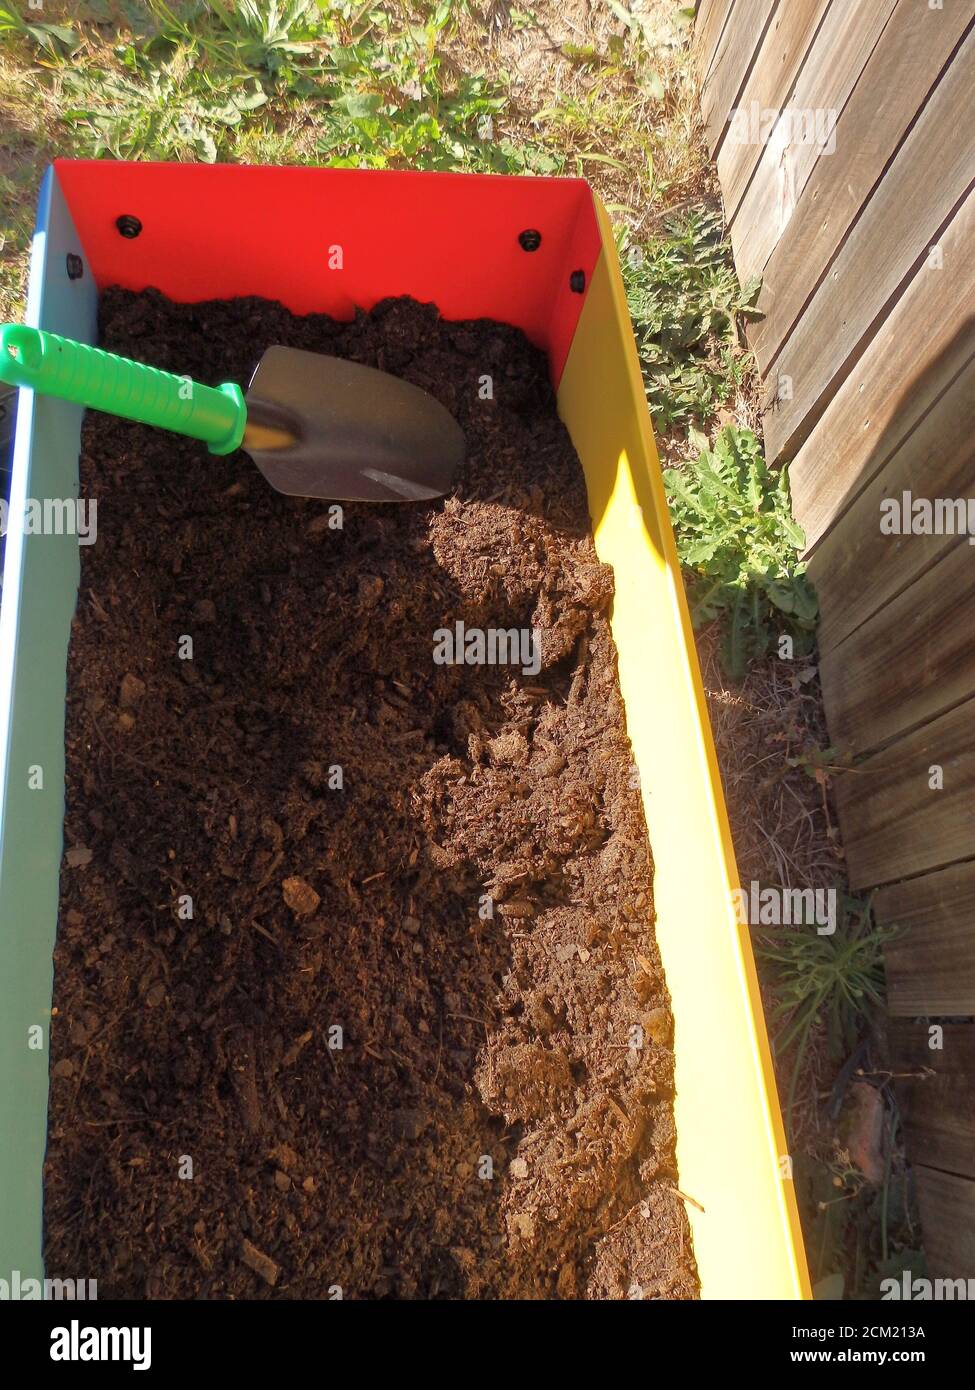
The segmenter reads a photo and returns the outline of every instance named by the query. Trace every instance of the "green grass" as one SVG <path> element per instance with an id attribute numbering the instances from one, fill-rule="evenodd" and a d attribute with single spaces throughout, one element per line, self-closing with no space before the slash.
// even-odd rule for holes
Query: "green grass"
<path id="1" fill-rule="evenodd" d="M 415 7 L 411 15 L 395 6 L 339 4 L 324 8 L 310 0 L 273 4 L 250 0 L 172 5 L 150 0 L 112 42 L 82 45 L 81 38 L 57 44 L 49 78 L 57 90 L 61 121 L 75 149 L 125 159 L 240 160 L 256 149 L 276 163 L 316 162 L 365 166 L 556 172 L 560 162 L 540 146 L 516 148 L 486 136 L 486 121 L 505 107 L 505 92 L 480 75 L 445 73 L 442 48 L 462 7 L 451 0 Z"/>
<path id="2" fill-rule="evenodd" d="M 775 942 L 758 948 L 758 958 L 768 967 L 770 986 L 776 1001 L 768 1019 L 777 1056 L 792 1054 L 794 1058 L 786 1100 L 785 1118 L 788 1127 L 813 1028 L 823 1026 L 829 1060 L 837 1065 L 854 1049 L 862 1023 L 873 1009 L 882 1009 L 885 996 L 883 946 L 896 932 L 874 925 L 871 902 L 845 897 L 842 918 L 833 935 L 820 935 L 809 928 L 785 927 L 767 932 Z"/>

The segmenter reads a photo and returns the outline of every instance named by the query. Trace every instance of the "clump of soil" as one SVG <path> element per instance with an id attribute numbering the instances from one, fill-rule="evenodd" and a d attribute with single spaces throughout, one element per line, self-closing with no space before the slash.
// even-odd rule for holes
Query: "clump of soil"
<path id="1" fill-rule="evenodd" d="M 695 1297 L 696 1275 L 674 1161 L 670 1010 L 652 930 L 652 868 L 607 623 L 613 577 L 593 552 L 580 464 L 556 413 L 543 356 L 516 329 L 488 321 L 443 323 L 434 306 L 390 299 L 346 325 L 255 299 L 185 305 L 116 289 L 101 300 L 102 346 L 205 381 L 246 380 L 265 345 L 280 343 L 345 356 L 403 376 L 433 392 L 464 426 L 470 455 L 452 496 L 433 505 L 345 505 L 341 518 L 327 504 L 276 495 L 244 456 L 212 458 L 201 444 L 93 414 L 83 428 L 82 495 L 98 499 L 98 543 L 85 549 L 69 660 L 66 847 L 56 968 L 49 1148 L 46 1167 L 46 1256 L 50 1273 L 84 1270 L 104 1297 L 529 1298 Z M 542 629 L 541 666 L 436 664 L 436 633 L 461 621 L 469 629 Z"/>

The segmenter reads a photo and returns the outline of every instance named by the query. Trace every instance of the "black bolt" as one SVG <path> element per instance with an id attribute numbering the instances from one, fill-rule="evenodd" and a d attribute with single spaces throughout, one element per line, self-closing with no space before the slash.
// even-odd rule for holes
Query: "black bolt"
<path id="1" fill-rule="evenodd" d="M 133 215 L 127 214 L 122 214 L 116 220 L 116 225 L 117 229 L 122 236 L 128 239 L 133 239 L 139 236 L 142 230 L 142 224 L 140 219 Z"/>
<path id="2" fill-rule="evenodd" d="M 539 248 L 542 238 L 541 234 L 538 230 L 532 229 L 525 229 L 519 234 L 518 239 L 520 245 L 525 252 L 534 252 Z"/>
<path id="3" fill-rule="evenodd" d="M 586 277 L 584 270 L 576 270 L 571 273 L 569 280 L 570 290 L 575 293 L 581 294 L 585 291 Z"/>
<path id="4" fill-rule="evenodd" d="M 83 263 L 80 256 L 69 252 L 66 256 L 66 269 L 69 280 L 75 280 L 81 278 L 83 274 Z"/>

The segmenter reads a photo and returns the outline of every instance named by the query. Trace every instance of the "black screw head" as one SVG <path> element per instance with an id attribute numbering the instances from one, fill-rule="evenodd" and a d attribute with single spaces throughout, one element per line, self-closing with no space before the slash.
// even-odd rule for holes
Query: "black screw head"
<path id="1" fill-rule="evenodd" d="M 79 255 L 69 252 L 66 256 L 66 270 L 69 280 L 73 281 L 82 277 L 83 273 L 83 261 Z"/>
<path id="2" fill-rule="evenodd" d="M 541 233 L 535 229 L 525 229 L 518 235 L 518 241 L 523 250 L 527 252 L 535 252 L 540 247 L 542 239 Z"/>
<path id="3" fill-rule="evenodd" d="M 116 220 L 116 226 L 119 233 L 127 239 L 133 239 L 139 236 L 142 230 L 142 222 L 138 217 L 128 214 L 122 214 Z"/>
<path id="4" fill-rule="evenodd" d="M 584 270 L 576 270 L 571 273 L 569 280 L 570 290 L 575 293 L 581 294 L 585 291 L 586 277 Z"/>

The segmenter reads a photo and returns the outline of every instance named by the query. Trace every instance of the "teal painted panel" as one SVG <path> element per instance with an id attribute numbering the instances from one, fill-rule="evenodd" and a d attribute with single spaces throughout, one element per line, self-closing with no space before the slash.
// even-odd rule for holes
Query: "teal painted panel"
<path id="1" fill-rule="evenodd" d="M 82 408 L 23 391 L 20 398 L 12 466 L 9 520 L 0 608 L 0 1279 L 19 1271 L 21 1278 L 42 1278 L 42 1168 L 46 1144 L 49 1055 L 48 1044 L 64 808 L 64 733 L 67 647 L 79 583 L 79 543 L 74 535 L 24 534 L 23 518 L 28 499 L 76 499 Z M 66 257 L 83 253 L 55 176 L 49 170 L 42 185 L 32 252 L 26 323 L 92 343 L 96 335 L 97 290 L 83 259 L 81 278 L 68 278 Z M 70 1270 L 51 1273 L 71 1277 Z"/>

